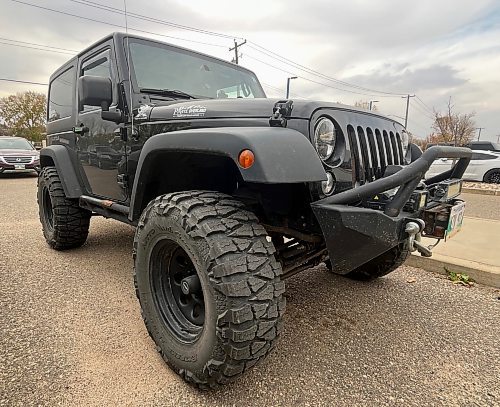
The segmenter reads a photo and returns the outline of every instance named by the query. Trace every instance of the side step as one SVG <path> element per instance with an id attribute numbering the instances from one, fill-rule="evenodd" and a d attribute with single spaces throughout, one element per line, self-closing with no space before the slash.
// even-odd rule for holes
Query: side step
<path id="1" fill-rule="evenodd" d="M 107 218 L 111 218 L 130 224 L 134 225 L 136 224 L 128 219 L 129 207 L 125 205 L 109 200 L 105 199 L 101 199 L 89 196 L 82 195 L 79 199 L 79 205 L 83 208 L 101 215 Z"/>

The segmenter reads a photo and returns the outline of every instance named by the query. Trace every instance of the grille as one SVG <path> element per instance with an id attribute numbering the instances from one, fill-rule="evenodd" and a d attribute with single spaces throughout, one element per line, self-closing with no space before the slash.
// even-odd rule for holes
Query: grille
<path id="1" fill-rule="evenodd" d="M 31 164 L 32 162 L 32 157 L 30 156 L 6 156 L 8 157 L 3 157 L 4 161 L 9 164 Z"/>
<path id="2" fill-rule="evenodd" d="M 373 129 L 369 127 L 365 128 L 358 126 L 356 128 L 350 124 L 347 128 L 348 137 L 350 142 L 354 161 L 355 180 L 362 184 L 369 182 L 382 177 L 387 166 L 405 164 L 404 159 L 401 135 L 392 131 L 381 130 L 377 128 Z"/>

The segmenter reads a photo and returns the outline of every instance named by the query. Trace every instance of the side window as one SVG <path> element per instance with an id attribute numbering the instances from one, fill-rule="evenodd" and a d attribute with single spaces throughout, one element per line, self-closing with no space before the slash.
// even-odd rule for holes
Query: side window
<path id="1" fill-rule="evenodd" d="M 112 72 L 110 60 L 110 51 L 108 50 L 84 62 L 81 69 L 80 76 L 85 76 L 85 75 L 102 77 L 107 78 L 112 78 Z M 93 106 L 84 105 L 79 111 L 87 111 L 97 109 L 97 107 Z"/>
<path id="2" fill-rule="evenodd" d="M 474 160 L 485 160 L 494 159 L 497 157 L 495 156 L 490 154 L 480 153 L 472 153 L 472 155 L 471 159 Z"/>
<path id="3" fill-rule="evenodd" d="M 71 116 L 73 108 L 72 103 L 73 89 L 73 85 L 75 78 L 75 67 L 72 67 L 61 74 L 52 81 L 49 88 L 48 122 L 54 121 L 60 119 Z"/>

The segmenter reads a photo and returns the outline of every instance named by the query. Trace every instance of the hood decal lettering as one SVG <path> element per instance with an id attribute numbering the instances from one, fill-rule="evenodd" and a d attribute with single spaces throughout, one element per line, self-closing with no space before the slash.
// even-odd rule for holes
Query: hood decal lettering
<path id="1" fill-rule="evenodd" d="M 200 105 L 189 105 L 191 106 L 186 106 L 176 107 L 174 110 L 173 114 L 173 118 L 183 118 L 200 117 L 204 117 L 207 110 L 208 109 L 204 106 Z"/>

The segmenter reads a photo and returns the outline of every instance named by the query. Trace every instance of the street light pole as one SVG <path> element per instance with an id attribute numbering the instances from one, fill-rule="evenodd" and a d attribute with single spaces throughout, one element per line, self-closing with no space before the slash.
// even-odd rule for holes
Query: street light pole
<path id="1" fill-rule="evenodd" d="M 289 97 L 290 89 L 290 81 L 294 79 L 297 79 L 297 77 L 295 76 L 291 77 L 288 77 L 287 80 L 286 95 L 286 99 L 290 98 Z"/>

